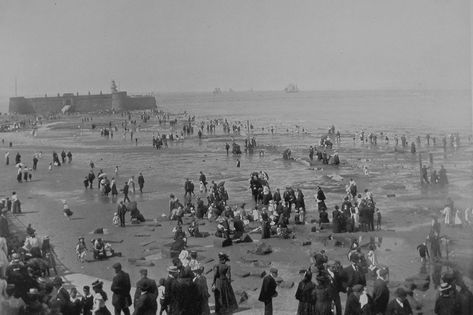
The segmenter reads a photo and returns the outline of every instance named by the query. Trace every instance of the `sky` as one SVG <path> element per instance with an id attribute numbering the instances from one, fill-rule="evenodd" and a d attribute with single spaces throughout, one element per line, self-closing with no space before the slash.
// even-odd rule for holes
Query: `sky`
<path id="1" fill-rule="evenodd" d="M 60 0 L 54 1 L 0 0 L 0 95 L 14 96 L 16 77 L 19 95 L 30 96 L 68 92 L 109 91 L 112 78 L 118 82 L 120 89 L 137 92 L 200 91 L 211 91 L 215 88 L 241 90 L 281 90 L 290 83 L 295 83 L 303 90 L 438 89 L 471 89 L 471 55 L 470 0 L 234 0 L 143 0 L 139 1 L 111 0 Z"/>

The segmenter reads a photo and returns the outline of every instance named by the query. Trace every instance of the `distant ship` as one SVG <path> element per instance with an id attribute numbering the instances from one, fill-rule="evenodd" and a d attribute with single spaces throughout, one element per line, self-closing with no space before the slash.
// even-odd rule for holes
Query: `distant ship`
<path id="1" fill-rule="evenodd" d="M 212 93 L 214 94 L 212 95 L 217 95 L 222 94 L 222 90 L 219 88 L 215 88 Z"/>
<path id="2" fill-rule="evenodd" d="M 287 93 L 295 93 L 299 92 L 299 90 L 297 86 L 298 85 L 292 84 L 290 84 L 283 90 Z"/>

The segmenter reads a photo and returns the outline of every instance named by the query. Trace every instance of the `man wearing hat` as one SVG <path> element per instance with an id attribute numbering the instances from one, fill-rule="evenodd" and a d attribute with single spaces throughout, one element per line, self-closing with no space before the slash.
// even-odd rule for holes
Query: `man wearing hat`
<path id="1" fill-rule="evenodd" d="M 457 297 L 453 288 L 448 282 L 445 282 L 440 285 L 440 293 L 435 303 L 435 309 L 434 307 L 435 314 L 441 315 L 454 314 L 465 314 L 461 312 L 460 301 Z"/>
<path id="2" fill-rule="evenodd" d="M 129 307 L 131 304 L 131 297 L 130 293 L 131 287 L 129 274 L 123 271 L 121 264 L 117 262 L 112 266 L 115 270 L 115 275 L 112 281 L 111 290 L 113 292 L 112 299 L 112 304 L 114 308 L 115 315 L 120 315 L 122 311 L 126 315 L 130 315 Z"/>
<path id="3" fill-rule="evenodd" d="M 154 290 L 153 285 L 156 286 L 156 284 L 153 280 L 142 278 L 143 281 L 137 284 L 137 292 L 139 289 L 140 293 L 134 304 L 135 308 L 133 315 L 155 315 L 157 311 L 157 306 L 156 297 L 155 293 L 150 291 Z"/>
<path id="4" fill-rule="evenodd" d="M 358 254 L 354 252 L 350 255 L 350 259 L 351 265 L 344 268 L 343 273 L 345 280 L 345 287 L 347 294 L 347 298 L 351 292 L 351 288 L 355 285 L 359 284 L 366 287 L 366 280 L 365 276 L 363 272 L 357 263 L 359 259 Z"/>
<path id="5" fill-rule="evenodd" d="M 170 266 L 168 269 L 168 277 L 165 282 L 165 291 L 164 298 L 162 302 L 162 309 L 166 310 L 166 314 L 174 314 L 179 309 L 178 302 L 178 281 L 177 279 L 180 271 L 179 271 L 178 267 L 174 266 Z"/>
<path id="6" fill-rule="evenodd" d="M 53 281 L 53 285 L 57 290 L 56 297 L 52 300 L 55 300 L 59 303 L 61 312 L 63 314 L 67 314 L 70 310 L 72 305 L 71 304 L 70 296 L 68 292 L 63 286 L 63 281 L 61 277 L 57 276 L 56 276 Z"/>
<path id="7" fill-rule="evenodd" d="M 381 268 L 376 271 L 377 278 L 374 282 L 372 295 L 373 299 L 373 305 L 372 310 L 374 315 L 381 314 L 385 314 L 387 306 L 389 301 L 389 297 L 390 293 L 387 284 L 386 278 L 388 273 L 387 269 Z"/>
<path id="8" fill-rule="evenodd" d="M 135 308 L 136 310 L 136 305 L 138 298 L 141 296 L 142 292 L 141 287 L 145 282 L 149 286 L 148 290 L 149 291 L 147 292 L 155 295 L 155 299 L 157 298 L 158 292 L 157 286 L 155 280 L 150 279 L 147 277 L 148 273 L 147 269 L 142 269 L 138 272 L 140 272 L 141 278 L 136 284 L 136 290 L 134 296 L 134 301 Z"/>
<path id="9" fill-rule="evenodd" d="M 333 299 L 335 305 L 336 311 L 336 315 L 342 315 L 342 309 L 340 297 L 340 292 L 344 292 L 343 284 L 342 281 L 343 281 L 341 273 L 343 272 L 341 265 L 339 261 L 328 261 L 327 264 L 328 268 L 327 269 L 327 274 L 329 282 L 328 286 L 328 290 L 330 295 Z"/>
<path id="10" fill-rule="evenodd" d="M 264 315 L 273 315 L 272 299 L 278 295 L 276 290 L 277 284 L 275 279 L 278 275 L 278 270 L 273 267 L 269 270 L 269 274 L 264 277 L 260 293 L 258 300 L 264 303 L 265 307 Z"/>
<path id="11" fill-rule="evenodd" d="M 193 278 L 193 282 L 196 286 L 198 294 L 199 310 L 198 314 L 203 315 L 210 315 L 210 309 L 208 301 L 210 296 L 208 289 L 207 280 L 205 276 L 203 275 L 204 267 L 198 263 L 192 267 L 192 271 L 196 277 Z"/>
<path id="12" fill-rule="evenodd" d="M 396 289 L 394 293 L 395 297 L 394 299 L 390 301 L 387 307 L 386 314 L 411 315 L 413 314 L 410 304 L 407 300 L 407 294 L 404 288 L 400 287 Z M 441 313 L 444 314 L 458 314 L 454 312 L 455 313 Z M 436 312 L 436 314 L 442 314 L 437 312 Z"/>

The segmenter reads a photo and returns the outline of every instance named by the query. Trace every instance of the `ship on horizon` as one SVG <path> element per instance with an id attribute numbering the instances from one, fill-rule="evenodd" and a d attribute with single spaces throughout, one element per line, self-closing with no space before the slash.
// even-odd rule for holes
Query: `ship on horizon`
<path id="1" fill-rule="evenodd" d="M 297 86 L 298 85 L 292 84 L 290 84 L 283 90 L 287 93 L 295 93 L 299 92 L 299 90 Z"/>

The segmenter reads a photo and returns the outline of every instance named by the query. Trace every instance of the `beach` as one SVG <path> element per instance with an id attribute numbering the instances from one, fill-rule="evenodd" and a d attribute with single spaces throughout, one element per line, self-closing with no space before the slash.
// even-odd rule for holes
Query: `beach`
<path id="1" fill-rule="evenodd" d="M 83 123 L 80 115 L 65 116 L 55 121 L 44 121 L 34 137 L 30 130 L 0 134 L 6 141 L 1 147 L 3 153 L 9 150 L 11 160 L 18 151 L 24 163 L 31 167 L 33 154 L 42 151 L 42 157 L 30 183 L 17 183 L 15 165 L 1 165 L 0 192 L 4 198 L 16 190 L 22 203 L 23 213 L 17 217 L 17 224 L 32 224 L 41 238 L 48 235 L 57 257 L 69 274 L 83 274 L 93 278 L 113 279 L 113 262 L 120 262 L 135 284 L 139 277 L 139 268 L 133 260 L 144 258 L 155 265 L 148 268 L 150 279 L 165 278 L 170 259 L 162 254 L 173 240 L 174 221 L 168 221 L 166 217 L 169 213 L 169 194 L 175 193 L 182 201 L 186 177 L 198 184 L 199 172 L 203 171 L 209 181 L 225 182 L 230 205 L 253 207 L 249 185 L 250 173 L 267 171 L 271 190 L 288 186 L 302 189 L 307 209 L 306 225 L 294 226 L 295 239 L 285 240 L 274 238 L 263 241 L 273 247 L 273 254 L 258 257 L 247 252 L 261 242 L 259 234 L 250 234 L 255 242 L 239 244 L 224 248 L 214 247 L 215 223 L 204 220 L 199 230 L 209 232 L 212 236 L 205 238 L 188 238 L 189 248 L 198 252 L 200 261 L 215 260 L 205 264 L 205 272 L 211 269 L 220 250 L 229 254 L 232 268 L 234 289 L 247 291 L 249 299 L 241 304 L 243 314 L 261 313 L 263 304 L 257 300 L 262 278 L 237 276 L 247 271 L 257 274 L 273 265 L 285 281 L 297 283 L 293 288 L 278 288 L 279 296 L 273 301 L 276 314 L 293 314 L 297 306 L 294 294 L 301 277 L 299 271 L 310 266 L 310 256 L 313 251 L 325 249 L 329 257 L 347 264 L 347 253 L 350 239 L 357 238 L 365 245 L 373 238 L 378 245 L 378 261 L 390 268 L 390 287 L 395 287 L 419 272 L 420 265 L 416 248 L 428 235 L 433 215 L 439 217 L 448 196 L 454 200 L 456 208 L 463 210 L 473 205 L 473 148 L 467 137 L 471 134 L 471 108 L 467 106 L 468 96 L 463 93 L 450 94 L 426 93 L 368 94 L 344 93 L 297 94 L 244 92 L 219 95 L 157 95 L 158 104 L 178 118 L 196 115 L 196 122 L 227 118 L 233 122 L 250 123 L 254 128 L 242 129 L 240 135 L 223 134 L 219 124 L 215 134 L 204 134 L 201 140 L 194 134 L 169 143 L 169 147 L 161 150 L 152 147 L 152 135 L 173 131 L 169 124 L 159 124 L 155 118 L 140 125 L 133 141 L 121 131 L 115 133 L 113 139 L 101 136 L 99 129 L 109 123 L 119 126 L 126 118 L 119 115 L 94 115 L 91 122 Z M 323 187 L 329 212 L 342 203 L 346 185 L 351 178 L 355 179 L 360 192 L 366 189 L 372 191 L 383 218 L 381 231 L 337 235 L 340 245 L 329 239 L 332 230 L 311 232 L 312 220 L 318 218 L 314 196 L 317 185 Z M 112 178 L 116 166 L 120 166 L 116 185 L 120 190 L 128 178 L 143 173 L 145 180 L 144 193 L 129 194 L 147 220 L 141 224 L 118 228 L 111 223 L 118 201 L 101 195 L 95 183 L 93 189 L 84 189 L 82 182 L 88 172 L 90 160 Z M 442 227 L 442 234 L 449 236 L 449 259 L 457 264 L 466 276 L 472 277 L 473 248 L 470 244 L 473 236 L 471 227 Z M 122 256 L 103 261 L 79 262 L 74 254 L 77 238 L 83 235 L 90 250 L 90 240 L 99 236 L 90 233 L 97 228 L 107 229 L 103 236 Z M 341 143 L 334 146 L 341 159 L 340 166 L 324 165 L 308 160 L 308 146 L 317 144 L 332 123 L 341 133 Z M 441 163 L 448 170 L 449 186 L 443 189 L 420 185 L 419 156 L 424 164 L 429 164 L 429 153 L 433 158 L 433 167 L 439 170 Z M 254 154 L 226 155 L 224 143 L 235 141 L 242 146 L 247 135 L 257 138 L 257 149 Z M 422 140 L 415 153 L 394 148 L 394 135 L 407 135 L 410 144 L 419 135 Z M 59 153 L 63 150 L 73 152 L 72 163 L 47 171 L 54 150 Z M 389 144 L 380 136 L 376 146 L 360 142 L 358 136 L 361 130 L 389 136 Z M 462 138 L 459 148 L 442 149 L 441 137 L 458 131 Z M 436 291 L 432 287 L 425 292 L 415 291 L 425 305 L 425 313 L 432 309 Z M 71 221 L 64 218 L 61 200 L 66 200 L 74 213 Z M 282 152 L 289 147 L 296 159 L 288 161 L 282 159 Z M 426 146 L 425 134 L 438 137 L 437 145 Z M 248 263 L 245 258 L 257 259 L 261 264 Z M 178 124 L 173 132 L 180 133 L 182 125 Z M 235 167 L 237 158 L 241 161 L 241 167 Z M 209 284 L 214 273 L 207 273 Z M 369 170 L 368 176 L 363 173 L 365 165 Z M 312 243 L 303 247 L 302 242 L 307 240 Z M 139 119 L 139 113 L 133 113 L 133 119 Z"/>

